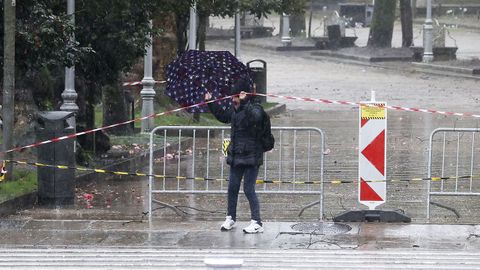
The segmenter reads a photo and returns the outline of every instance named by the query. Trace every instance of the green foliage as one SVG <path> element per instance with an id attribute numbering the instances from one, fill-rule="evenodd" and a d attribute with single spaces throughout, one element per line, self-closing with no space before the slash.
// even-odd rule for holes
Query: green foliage
<path id="1" fill-rule="evenodd" d="M 306 8 L 308 0 L 277 0 L 276 3 L 275 7 L 272 9 L 276 12 L 280 14 L 282 13 L 291 14 L 300 14 L 304 12 Z"/>
<path id="2" fill-rule="evenodd" d="M 191 114 L 184 112 L 179 112 L 181 113 L 170 114 L 159 116 L 154 119 L 155 126 L 185 125 L 214 126 L 223 124 L 217 120 L 212 114 L 208 113 L 202 113 L 200 118 L 200 122 L 194 122 Z M 97 107 L 95 115 L 96 115 L 96 126 L 101 126 L 102 123 L 101 120 L 103 116 L 101 107 Z M 269 109 L 279 104 L 277 103 L 270 103 L 270 102 L 262 105 L 265 109 Z M 141 112 L 138 107 L 135 113 L 135 118 L 141 118 Z M 141 122 L 135 122 L 135 128 L 141 128 Z M 155 113 L 159 113 L 165 110 L 162 106 L 161 109 L 157 109 Z M 160 106 L 156 106 L 157 108 Z"/>
<path id="3" fill-rule="evenodd" d="M 392 38 L 395 19 L 395 12 L 397 4 L 397 0 L 385 0 L 381 1 L 376 1 L 375 3 L 368 43 L 368 46 L 375 47 L 383 48 L 387 47 L 391 47 Z"/>
<path id="4" fill-rule="evenodd" d="M 16 49 L 15 56 L 16 60 L 17 78 L 34 78 L 42 68 L 49 67 L 56 65 L 64 65 L 71 66 L 75 60 L 72 53 L 75 52 L 75 55 L 80 55 L 88 51 L 88 49 L 79 47 L 77 43 L 71 44 L 68 48 L 64 45 L 69 42 L 69 36 L 73 33 L 74 28 L 64 11 L 55 10 L 58 4 L 65 1 L 53 0 L 24 0 L 16 2 Z M 4 44 L 3 35 L 0 35 L 0 63 L 3 67 L 3 46 Z M 3 2 L 2 0 L 0 16 L 0 31 L 2 34 L 4 30 L 3 15 Z M 3 72 L 0 77 L 3 77 Z"/>
<path id="5" fill-rule="evenodd" d="M 212 16 L 231 17 L 234 15 L 237 10 L 242 11 L 249 12 L 259 17 L 267 17 L 272 12 L 280 13 L 284 12 L 290 14 L 300 13 L 304 11 L 308 0 L 241 0 L 237 1 L 227 0 L 199 0 L 197 6 L 199 13 L 205 13 Z"/>
<path id="6" fill-rule="evenodd" d="M 35 191 L 37 188 L 37 176 L 36 171 L 28 170 L 24 170 L 16 169 L 14 172 L 12 181 L 0 182 L 0 203 L 19 196 Z"/>
<path id="7" fill-rule="evenodd" d="M 99 1 L 77 0 L 76 25 L 76 39 L 80 44 L 91 47 L 94 53 L 84 55 L 79 60 L 79 64 L 75 67 L 80 76 L 84 77 L 87 82 L 94 82 L 99 87 L 109 84 L 113 85 L 117 82 L 121 72 L 128 71 L 145 52 L 145 45 L 151 43 L 147 36 L 153 33 L 149 25 L 149 22 L 155 1 L 105 0 Z"/>

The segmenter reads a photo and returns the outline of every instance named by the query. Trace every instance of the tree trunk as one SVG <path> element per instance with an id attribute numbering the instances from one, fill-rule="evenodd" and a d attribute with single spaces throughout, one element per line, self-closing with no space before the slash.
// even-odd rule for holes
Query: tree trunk
<path id="1" fill-rule="evenodd" d="M 85 90 L 85 126 L 87 130 L 94 129 L 95 127 L 95 84 L 90 84 Z"/>
<path id="2" fill-rule="evenodd" d="M 374 11 L 370 31 L 368 43 L 368 47 L 375 47 L 384 48 L 391 47 L 392 38 L 395 18 L 396 0 L 384 0 L 380 1 L 375 1 Z"/>
<path id="3" fill-rule="evenodd" d="M 128 121 L 128 114 L 126 108 L 125 95 L 123 89 L 112 85 L 108 85 L 102 88 L 103 98 L 103 125 L 105 126 L 123 122 Z M 117 127 L 106 130 L 107 133 L 118 135 L 126 135 L 131 134 L 131 125 L 122 125 Z"/>
<path id="4" fill-rule="evenodd" d="M 307 37 L 309 38 L 313 37 L 310 35 L 312 35 L 312 31 L 311 30 L 312 26 L 313 10 L 313 6 L 314 0 L 311 0 L 309 14 L 308 32 Z"/>
<path id="5" fill-rule="evenodd" d="M 412 18 L 416 18 L 417 10 L 417 0 L 411 0 L 412 12 Z"/>
<path id="6" fill-rule="evenodd" d="M 282 13 L 278 16 L 280 16 L 280 20 L 279 31 L 279 37 L 281 37 L 283 32 L 283 15 Z"/>
<path id="7" fill-rule="evenodd" d="M 189 13 L 186 13 L 182 12 L 184 13 L 179 13 L 175 14 L 176 26 L 177 47 L 177 55 L 181 54 L 186 51 L 185 50 L 187 45 L 188 38 L 187 40 L 187 28 L 189 21 Z"/>
<path id="8" fill-rule="evenodd" d="M 75 89 L 78 95 L 76 101 L 77 107 L 78 105 L 78 110 L 76 113 L 76 125 L 77 131 L 79 126 L 84 127 L 86 126 L 86 97 L 87 87 L 83 79 L 77 73 L 75 80 Z"/>
<path id="9" fill-rule="evenodd" d="M 77 126 L 77 130 L 90 130 L 95 128 L 95 113 L 94 109 L 95 105 L 95 92 L 96 84 L 91 82 L 85 81 L 78 73 L 75 83 L 75 88 L 77 91 L 78 97 L 76 102 L 80 110 L 77 113 L 77 120 L 76 122 Z M 90 144 L 86 149 L 93 148 Z M 91 134 L 84 136 L 92 136 Z"/>
<path id="10" fill-rule="evenodd" d="M 19 81 L 16 86 L 15 92 L 15 115 L 12 120 L 14 121 L 14 128 L 12 130 L 12 138 L 11 142 L 12 146 L 15 145 L 28 145 L 36 142 L 36 138 L 34 129 L 37 121 L 36 117 L 38 114 L 39 110 L 34 100 L 32 93 L 32 89 L 28 85 L 28 83 L 22 83 Z M 10 150 L 13 147 L 9 147 Z M 13 171 L 9 171 L 10 174 Z"/>
<path id="11" fill-rule="evenodd" d="M 291 35 L 295 37 L 296 36 L 301 36 L 299 35 L 303 32 L 304 33 L 306 29 L 305 14 L 303 11 L 302 13 L 294 14 L 293 13 L 290 17 L 290 23 Z"/>
<path id="12" fill-rule="evenodd" d="M 205 51 L 206 33 L 207 31 L 209 14 L 208 14 L 204 12 L 198 12 L 199 19 L 198 22 L 197 35 L 197 39 L 198 49 L 201 51 Z M 200 119 L 200 113 L 194 113 L 193 116 L 193 122 L 199 123 Z M 244 21 L 245 23 L 245 18 Z"/>
<path id="13" fill-rule="evenodd" d="M 409 47 L 413 45 L 413 26 L 412 15 L 411 0 L 400 0 L 400 11 L 402 30 L 402 47 Z"/>
<path id="14" fill-rule="evenodd" d="M 16 13 L 15 6 L 12 6 L 12 1 L 3 1 L 4 5 L 4 43 L 3 90 L 3 151 L 11 149 L 13 145 L 14 117 L 15 67 L 15 33 Z M 5 176 L 7 180 L 11 179 L 13 171 L 13 164 L 8 162 L 7 169 L 10 173 Z M 13 153 L 9 152 L 5 157 L 1 156 L 0 159 L 5 159 L 13 160 Z"/>
<path id="15" fill-rule="evenodd" d="M 96 98 L 95 93 L 97 86 L 95 83 L 87 82 L 83 82 L 81 78 L 75 82 L 80 82 L 79 87 L 75 86 L 78 91 L 80 97 L 81 92 L 83 97 L 76 100 L 80 108 L 79 112 L 82 112 L 81 118 L 77 118 L 77 132 L 87 131 L 96 128 L 95 123 L 95 102 Z M 96 156 L 106 152 L 111 148 L 109 138 L 103 130 L 80 136 L 77 137 L 77 141 L 80 145 L 82 149 L 77 149 L 77 161 L 81 164 L 88 165 L 89 160 L 85 154 L 85 151 L 92 151 Z M 119 117 L 114 119 L 120 119 Z"/>
<path id="16" fill-rule="evenodd" d="M 198 47 L 200 51 L 205 51 L 206 34 L 208 25 L 208 21 L 209 15 L 205 13 L 202 12 L 201 14 L 199 11 L 199 18 L 197 32 L 197 41 Z"/>

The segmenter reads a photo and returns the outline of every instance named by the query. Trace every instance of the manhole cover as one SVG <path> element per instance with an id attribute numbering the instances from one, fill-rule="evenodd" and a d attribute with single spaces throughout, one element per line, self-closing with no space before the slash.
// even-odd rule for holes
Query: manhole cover
<path id="1" fill-rule="evenodd" d="M 304 233 L 308 233 L 326 235 L 334 235 L 346 233 L 352 229 L 349 225 L 338 223 L 318 223 L 306 222 L 304 223 L 300 223 L 292 225 L 291 228 L 296 231 Z"/>

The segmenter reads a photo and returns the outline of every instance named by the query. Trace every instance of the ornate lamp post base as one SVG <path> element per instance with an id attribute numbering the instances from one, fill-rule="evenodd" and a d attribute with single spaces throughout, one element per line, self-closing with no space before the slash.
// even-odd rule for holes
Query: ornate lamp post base
<path id="1" fill-rule="evenodd" d="M 152 77 L 145 77 L 142 81 L 143 88 L 140 93 L 142 100 L 142 114 L 141 112 L 142 117 L 149 116 L 154 114 L 154 105 L 153 101 L 155 96 L 154 86 L 155 82 Z M 144 133 L 151 131 L 154 127 L 154 121 L 153 117 L 148 119 L 142 120 L 141 127 L 141 132 Z"/>
<path id="2" fill-rule="evenodd" d="M 424 26 L 424 31 L 423 35 L 424 49 L 423 62 L 428 63 L 432 62 L 434 57 L 433 56 L 433 35 L 432 14 L 432 2 L 431 0 L 427 0 L 427 7 L 426 18 Z"/>

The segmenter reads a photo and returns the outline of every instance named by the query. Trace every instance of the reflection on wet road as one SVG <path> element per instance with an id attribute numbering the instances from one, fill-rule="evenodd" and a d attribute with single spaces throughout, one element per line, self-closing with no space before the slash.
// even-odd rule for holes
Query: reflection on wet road
<path id="1" fill-rule="evenodd" d="M 428 146 L 430 133 L 437 127 L 477 127 L 478 121 L 474 119 L 459 119 L 437 115 L 395 111 L 389 111 L 387 138 L 387 179 L 404 180 L 427 176 Z M 358 113 L 356 108 L 346 110 L 332 111 L 290 111 L 272 119 L 274 126 L 311 126 L 321 128 L 325 133 L 325 151 L 324 180 L 328 182 L 334 180 L 356 180 L 358 173 L 357 159 L 358 145 Z M 119 215 L 140 216 L 148 206 L 146 198 L 147 178 L 118 177 L 118 179 L 98 181 L 79 188 L 79 193 L 93 193 L 94 197 L 91 204 L 91 209 L 113 211 Z M 172 153 L 172 159 L 167 161 L 166 175 L 196 177 L 228 178 L 228 169 L 219 150 L 220 145 L 210 145 L 209 168 L 208 172 L 204 145 L 197 143 L 195 157 L 195 175 L 192 175 L 192 164 L 191 145 L 185 144 L 181 154 L 181 170 L 178 172 L 176 153 Z M 426 211 L 426 181 L 414 181 L 412 182 L 388 182 L 387 187 L 387 203 L 380 207 L 387 209 L 401 209 L 415 221 L 421 222 L 425 221 Z M 159 194 L 156 199 L 177 206 L 190 217 L 196 219 L 222 218 L 226 202 L 224 194 Z M 301 207 L 319 199 L 318 195 L 272 194 L 261 194 L 260 198 L 264 218 L 268 220 L 289 220 L 296 219 Z M 325 218 L 329 219 L 343 211 L 363 207 L 357 201 L 357 184 L 327 184 L 325 186 Z M 461 214 L 460 222 L 473 222 L 480 218 L 468 213 L 475 213 L 480 205 L 476 197 L 435 197 L 431 200 L 456 208 Z M 227 183 L 223 181 L 206 181 L 168 179 L 165 183 L 165 189 L 196 190 L 209 190 L 226 189 Z M 289 181 L 293 181 L 293 151 L 284 150 L 281 163 L 283 168 L 280 175 L 277 167 L 266 172 L 267 179 Z M 432 207 L 432 222 L 449 222 L 456 221 L 456 216 L 450 211 L 440 208 Z M 460 156 L 459 175 L 470 174 L 470 158 Z M 260 184 L 256 189 L 282 189 L 289 190 L 293 186 L 286 184 Z M 248 219 L 248 204 L 244 196 L 240 196 L 240 217 Z M 175 213 L 165 207 L 155 210 L 155 217 L 175 217 Z M 318 218 L 318 205 L 305 211 L 301 218 L 312 219 Z M 296 182 L 305 178 L 305 167 L 299 162 L 295 168 Z M 163 150 L 161 156 L 156 156 L 155 173 L 162 174 Z M 282 143 L 285 148 L 293 147 L 293 136 L 282 136 Z M 318 145 L 311 148 L 313 160 L 320 158 Z M 82 207 L 89 207 L 84 197 L 78 196 L 77 206 Z M 296 146 L 306 144 L 306 138 L 299 135 L 296 139 Z M 163 189 L 163 180 L 157 179 L 153 188 Z M 296 159 L 301 160 L 302 150 L 294 154 Z M 321 185 L 311 185 L 307 187 L 318 191 Z M 452 155 L 446 155 L 446 162 L 452 164 Z M 270 153 L 270 159 L 278 159 L 277 153 Z M 311 170 L 312 175 L 318 175 L 318 167 Z M 468 183 L 471 179 L 465 179 L 465 183 L 459 182 L 460 188 Z M 450 168 L 444 175 L 456 175 Z M 137 170 L 144 172 L 148 171 L 148 165 Z M 438 161 L 433 167 L 434 172 L 438 173 Z M 445 187 L 452 183 L 445 180 Z M 446 143 L 456 145 L 456 141 Z M 258 178 L 263 178 L 262 170 Z"/>

